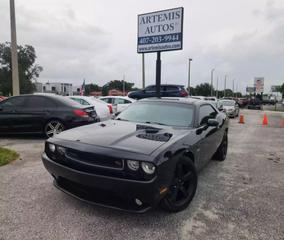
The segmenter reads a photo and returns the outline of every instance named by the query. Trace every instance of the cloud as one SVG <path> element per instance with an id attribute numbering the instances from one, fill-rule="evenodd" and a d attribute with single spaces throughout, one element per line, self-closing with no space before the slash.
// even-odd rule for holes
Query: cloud
<path id="1" fill-rule="evenodd" d="M 265 87 L 268 91 L 271 84 L 275 85 L 283 82 L 284 76 L 282 63 L 284 54 L 284 1 L 244 0 L 235 1 L 219 0 L 217 4 L 211 0 L 195 1 L 148 0 L 137 2 L 132 0 L 116 1 L 84 0 L 84 4 L 76 0 L 53 0 L 45 1 L 29 0 L 31 1 L 17 0 L 16 5 L 18 44 L 29 44 L 34 46 L 38 57 L 37 62 L 45 68 L 40 77 L 40 81 L 62 81 L 80 85 L 85 77 L 87 82 L 94 82 L 102 84 L 114 79 L 122 79 L 124 74 L 127 80 L 135 83 L 137 87 L 141 86 L 141 55 L 137 54 L 136 49 L 137 14 L 175 7 L 184 6 L 185 10 L 184 35 L 184 50 L 162 53 L 162 81 L 168 83 L 187 84 L 188 72 L 188 57 L 193 58 L 191 76 L 193 85 L 210 81 L 210 70 L 215 67 L 215 76 L 224 79 L 224 74 L 228 75 L 228 86 L 233 78 L 237 79 L 240 88 L 243 92 L 245 87 L 252 84 L 253 76 L 265 76 Z M 0 26 L 1 31 L 0 42 L 9 41 L 10 37 L 9 6 L 9 1 L 0 1 L 0 13 L 1 17 Z M 146 54 L 146 84 L 152 84 L 155 80 L 155 54 Z M 222 86 L 221 79 L 218 84 Z"/>

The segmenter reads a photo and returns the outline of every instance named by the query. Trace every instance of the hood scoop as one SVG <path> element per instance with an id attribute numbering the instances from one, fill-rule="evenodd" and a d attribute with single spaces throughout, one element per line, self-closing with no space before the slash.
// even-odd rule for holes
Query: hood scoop
<path id="1" fill-rule="evenodd" d="M 161 129 L 162 128 L 157 128 L 150 126 L 138 124 L 136 126 L 136 131 L 139 130 L 146 130 L 146 132 L 152 133 L 156 133 L 160 131 Z"/>
<path id="2" fill-rule="evenodd" d="M 155 141 L 164 142 L 170 141 L 169 140 L 172 136 L 172 134 L 166 132 L 160 132 L 162 129 L 149 126 L 141 125 L 137 125 L 136 130 L 146 130 L 142 132 L 144 133 L 140 133 L 135 136 L 139 138 Z"/>

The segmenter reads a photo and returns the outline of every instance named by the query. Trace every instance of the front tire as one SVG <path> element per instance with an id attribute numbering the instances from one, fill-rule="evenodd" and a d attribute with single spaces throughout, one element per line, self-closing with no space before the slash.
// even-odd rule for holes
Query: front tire
<path id="1" fill-rule="evenodd" d="M 47 122 L 44 128 L 44 133 L 47 138 L 53 137 L 55 135 L 60 133 L 65 130 L 65 126 L 64 125 L 61 121 L 57 120 L 51 120 Z"/>
<path id="2" fill-rule="evenodd" d="M 188 207 L 194 196 L 196 192 L 197 185 L 198 179 L 197 175 L 197 171 L 194 164 L 193 164 L 192 160 L 185 156 L 181 156 L 177 163 L 176 167 L 175 174 L 172 184 L 169 188 L 169 192 L 164 198 L 161 203 L 161 207 L 165 210 L 169 212 L 178 212 L 183 210 Z"/>
<path id="3" fill-rule="evenodd" d="M 213 157 L 214 160 L 220 161 L 224 161 L 226 159 L 228 146 L 228 136 L 226 131 L 224 135 L 221 143 Z"/>

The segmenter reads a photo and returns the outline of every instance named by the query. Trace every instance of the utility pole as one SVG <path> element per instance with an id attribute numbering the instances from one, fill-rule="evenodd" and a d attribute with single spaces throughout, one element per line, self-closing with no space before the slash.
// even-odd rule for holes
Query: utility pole
<path id="1" fill-rule="evenodd" d="M 218 90 L 219 92 L 218 87 L 219 77 L 217 75 L 217 84 L 216 89 L 217 87 L 216 92 L 216 97 L 218 100 Z"/>
<path id="2" fill-rule="evenodd" d="M 214 67 L 211 71 L 211 96 L 213 96 L 213 74 L 215 70 Z"/>
<path id="3" fill-rule="evenodd" d="M 225 75 L 224 82 L 224 97 L 226 97 L 226 87 L 227 75 Z"/>
<path id="4" fill-rule="evenodd" d="M 188 87 L 189 97 L 191 95 L 190 88 L 190 81 L 191 67 L 191 63 L 192 59 L 190 58 L 189 58 L 188 73 Z"/>
<path id="5" fill-rule="evenodd" d="M 15 7 L 14 0 L 10 0 L 10 11 L 11 31 L 11 50 L 12 70 L 12 86 L 13 96 L 21 94 L 20 93 L 19 80 L 18 63 L 17 48 L 16 29 L 15 11 Z"/>
<path id="6" fill-rule="evenodd" d="M 235 92 L 234 83 L 235 79 L 233 79 L 233 97 L 235 97 Z"/>
<path id="7" fill-rule="evenodd" d="M 145 57 L 143 52 L 142 54 L 142 87 L 144 90 L 145 86 Z"/>

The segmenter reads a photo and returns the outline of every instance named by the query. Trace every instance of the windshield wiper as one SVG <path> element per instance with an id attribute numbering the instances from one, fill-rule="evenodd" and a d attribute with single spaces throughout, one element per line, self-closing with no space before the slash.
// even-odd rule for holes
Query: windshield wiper
<path id="1" fill-rule="evenodd" d="M 144 123 L 151 124 L 163 125 L 167 125 L 159 122 L 152 121 L 148 121 Z"/>

